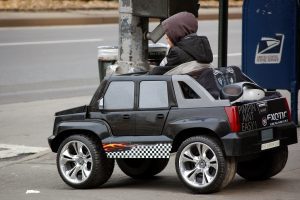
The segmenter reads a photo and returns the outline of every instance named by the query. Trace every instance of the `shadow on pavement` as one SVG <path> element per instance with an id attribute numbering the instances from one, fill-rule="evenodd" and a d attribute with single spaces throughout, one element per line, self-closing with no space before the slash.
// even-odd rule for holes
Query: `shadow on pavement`
<path id="1" fill-rule="evenodd" d="M 144 180 L 136 180 L 129 177 L 123 178 L 122 179 L 117 181 L 114 179 L 101 187 L 101 189 L 135 189 L 154 190 L 163 191 L 178 192 L 183 193 L 188 191 L 185 188 L 181 183 L 175 174 L 173 175 L 175 176 L 157 176 L 150 179 Z"/>

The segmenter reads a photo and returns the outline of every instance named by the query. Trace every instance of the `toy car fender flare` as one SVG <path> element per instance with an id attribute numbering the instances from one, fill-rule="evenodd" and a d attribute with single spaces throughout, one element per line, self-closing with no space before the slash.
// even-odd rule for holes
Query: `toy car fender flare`
<path id="1" fill-rule="evenodd" d="M 94 133 L 101 139 L 103 139 L 111 136 L 111 131 L 109 126 L 107 123 L 107 122 L 100 120 L 85 120 L 83 121 L 75 121 L 63 122 L 58 125 L 56 129 L 57 131 L 55 135 L 58 135 L 66 131 L 75 130 L 83 130 L 89 131 Z"/>
<path id="2" fill-rule="evenodd" d="M 85 131 L 92 133 L 96 136 L 101 140 L 102 140 L 108 137 L 112 136 L 111 130 L 109 126 L 105 121 L 99 120 L 85 120 L 83 121 L 68 121 L 60 123 L 57 125 L 52 136 L 48 138 L 48 141 L 51 148 L 54 152 L 57 151 L 60 141 L 61 143 L 61 138 L 64 138 L 65 136 L 72 135 L 72 132 L 77 133 L 79 132 L 84 134 Z"/>

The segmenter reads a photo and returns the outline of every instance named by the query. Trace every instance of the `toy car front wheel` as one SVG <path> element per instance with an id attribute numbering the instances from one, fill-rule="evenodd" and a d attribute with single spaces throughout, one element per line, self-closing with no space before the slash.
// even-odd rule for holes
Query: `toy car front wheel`
<path id="1" fill-rule="evenodd" d="M 81 189 L 86 188 L 93 188 L 105 183 L 110 177 L 113 171 L 114 165 L 114 160 L 106 158 L 105 153 L 101 147 L 100 142 L 89 137 L 85 135 L 73 135 L 64 140 L 60 146 L 58 150 L 57 157 L 57 167 L 60 175 L 64 182 L 73 187 Z"/>
<path id="2" fill-rule="evenodd" d="M 206 136 L 196 136 L 187 139 L 182 143 L 177 152 L 176 159 L 176 170 L 178 175 L 181 180 L 188 188 L 197 193 L 207 193 L 216 192 L 229 183 L 233 176 L 231 172 L 230 177 L 225 174 L 229 173 L 227 167 L 227 161 L 219 144 L 216 139 Z M 224 181 L 225 179 L 228 179 L 225 184 Z"/>

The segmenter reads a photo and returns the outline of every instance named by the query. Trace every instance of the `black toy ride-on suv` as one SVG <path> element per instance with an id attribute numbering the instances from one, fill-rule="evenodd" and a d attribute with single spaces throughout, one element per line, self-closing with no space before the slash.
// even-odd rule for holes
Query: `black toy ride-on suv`
<path id="1" fill-rule="evenodd" d="M 132 178 L 145 179 L 153 176 L 159 173 L 167 166 L 171 153 L 176 153 L 175 165 L 178 176 L 184 185 L 191 190 L 198 193 L 209 193 L 218 191 L 230 183 L 237 172 L 242 177 L 249 180 L 262 180 L 267 179 L 279 173 L 284 167 L 288 158 L 288 146 L 297 142 L 296 126 L 291 120 L 289 108 L 286 99 L 272 92 L 265 92 L 253 83 L 242 82 L 225 86 L 222 90 L 219 98 L 214 98 L 210 92 L 189 75 L 163 75 L 157 76 L 141 75 L 137 76 L 124 75 L 108 77 L 101 83 L 89 105 L 75 108 L 56 113 L 53 135 L 48 138 L 52 152 L 57 152 L 57 168 L 62 179 L 69 185 L 75 188 L 90 188 L 97 187 L 106 182 L 113 172 L 115 160 L 123 172 Z M 245 98 L 254 91 L 258 98 Z"/>

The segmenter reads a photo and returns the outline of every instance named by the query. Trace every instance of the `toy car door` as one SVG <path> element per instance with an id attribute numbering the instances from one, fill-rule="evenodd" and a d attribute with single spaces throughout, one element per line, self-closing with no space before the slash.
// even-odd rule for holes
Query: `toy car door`
<path id="1" fill-rule="evenodd" d="M 160 135 L 162 131 L 164 123 L 167 117 L 169 110 L 169 101 L 168 92 L 167 81 L 141 81 L 139 85 L 139 93 L 138 110 L 136 113 L 136 135 Z"/>
<path id="2" fill-rule="evenodd" d="M 135 120 L 136 118 L 134 108 L 134 100 L 135 94 L 134 96 L 135 91 L 134 82 L 132 81 L 114 81 L 109 84 L 107 91 L 104 96 L 104 108 L 106 119 L 110 126 L 112 130 L 113 135 L 118 136 L 135 135 Z"/>

